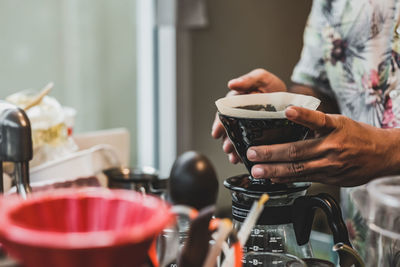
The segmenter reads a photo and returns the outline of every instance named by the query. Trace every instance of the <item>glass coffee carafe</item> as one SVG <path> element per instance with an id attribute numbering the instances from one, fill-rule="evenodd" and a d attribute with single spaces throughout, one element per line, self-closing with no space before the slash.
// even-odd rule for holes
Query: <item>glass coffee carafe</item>
<path id="1" fill-rule="evenodd" d="M 232 215 L 235 229 L 239 229 L 246 218 L 254 201 L 258 200 L 262 194 L 268 193 L 270 197 L 269 201 L 265 205 L 264 209 L 252 231 L 248 240 L 244 247 L 244 253 L 257 252 L 270 252 L 291 254 L 301 258 L 313 258 L 313 252 L 309 241 L 315 210 L 320 207 L 326 215 L 333 237 L 335 244 L 340 242 L 350 245 L 347 230 L 342 218 L 339 206 L 333 198 L 327 194 L 321 194 L 313 196 L 306 196 L 306 191 L 311 183 L 300 183 L 280 185 L 274 184 L 253 184 L 249 175 L 239 175 L 228 179 L 223 183 L 227 188 L 231 190 L 232 200 Z"/>
<path id="2" fill-rule="evenodd" d="M 255 252 L 253 253 L 247 253 L 243 259 L 243 267 L 252 267 L 256 266 L 261 267 L 307 267 L 306 263 L 299 258 L 292 255 L 280 253 L 260 252 Z"/>
<path id="3" fill-rule="evenodd" d="M 268 193 L 270 197 L 249 238 L 244 247 L 244 253 L 270 252 L 291 254 L 303 258 L 310 258 L 314 256 L 309 241 L 315 210 L 320 207 L 326 215 L 335 243 L 341 242 L 350 246 L 347 229 L 343 221 L 340 208 L 334 199 L 326 193 L 308 197 L 305 192 L 311 183 L 272 184 L 269 179 L 254 179 L 248 173 L 228 178 L 223 184 L 231 191 L 232 199 L 232 214 L 235 226 L 238 230 L 246 218 L 254 201 L 258 201 L 262 194 Z M 278 144 L 299 141 L 306 137 L 309 129 L 303 126 L 288 120 L 285 116 L 284 110 L 290 105 L 301 106 L 315 110 L 319 104 L 319 100 L 309 96 L 300 95 L 280 92 L 276 93 L 245 95 L 235 96 L 219 99 L 216 103 L 219 113 L 219 117 L 229 137 L 242 161 L 250 173 L 252 167 L 255 163 L 248 160 L 245 154 L 250 146 Z"/>

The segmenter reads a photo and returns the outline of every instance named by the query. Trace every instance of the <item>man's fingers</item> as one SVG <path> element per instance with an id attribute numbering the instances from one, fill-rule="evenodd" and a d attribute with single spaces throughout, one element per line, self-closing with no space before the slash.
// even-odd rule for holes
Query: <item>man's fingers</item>
<path id="1" fill-rule="evenodd" d="M 288 119 L 296 123 L 300 124 L 313 130 L 320 131 L 328 131 L 332 130 L 338 126 L 336 120 L 333 115 L 326 114 L 319 111 L 310 110 L 305 108 L 294 106 L 290 106 L 285 110 L 285 114 Z"/>
<path id="2" fill-rule="evenodd" d="M 269 180 L 274 183 L 285 183 L 304 182 L 315 182 L 331 184 L 329 182 L 329 180 L 324 180 L 322 176 L 321 178 L 321 175 L 313 175 L 311 176 L 307 176 L 292 178 L 273 178 Z M 333 182 L 332 184 L 334 184 Z"/>
<path id="3" fill-rule="evenodd" d="M 240 162 L 240 158 L 238 157 L 236 153 L 230 153 L 228 157 L 230 162 L 233 164 L 236 164 Z"/>
<path id="4" fill-rule="evenodd" d="M 314 158 L 322 156 L 327 152 L 320 148 L 321 141 L 320 137 L 313 139 L 309 139 L 301 141 L 289 143 L 262 146 L 258 146 L 250 147 L 247 152 L 247 157 L 249 161 L 256 162 L 285 162 L 305 160 Z"/>
<path id="5" fill-rule="evenodd" d="M 211 134 L 213 138 L 217 139 L 223 137 L 223 136 L 225 132 L 224 128 L 222 124 L 219 119 L 218 114 L 216 114 L 215 119 L 213 123 Z"/>
<path id="6" fill-rule="evenodd" d="M 317 174 L 321 176 L 326 177 L 332 172 L 334 168 L 328 160 L 324 158 L 314 160 L 279 163 L 261 164 L 257 164 L 252 167 L 251 173 L 254 178 L 259 178 L 286 179 L 307 179 Z"/>
<path id="7" fill-rule="evenodd" d="M 315 174 L 311 175 L 296 177 L 275 178 L 269 179 L 274 183 L 286 183 L 305 182 L 314 182 L 339 186 L 345 186 L 345 185 L 341 180 L 336 177 L 329 177 L 318 174 Z"/>
<path id="8" fill-rule="evenodd" d="M 260 86 L 261 82 L 268 73 L 268 72 L 262 69 L 256 69 L 238 78 L 230 80 L 228 83 L 228 87 L 232 90 L 234 90 L 242 92 L 247 92 Z"/>
<path id="9" fill-rule="evenodd" d="M 223 142 L 223 150 L 225 153 L 229 153 L 228 154 L 233 152 L 234 151 L 234 147 L 229 138 L 226 137 Z"/>

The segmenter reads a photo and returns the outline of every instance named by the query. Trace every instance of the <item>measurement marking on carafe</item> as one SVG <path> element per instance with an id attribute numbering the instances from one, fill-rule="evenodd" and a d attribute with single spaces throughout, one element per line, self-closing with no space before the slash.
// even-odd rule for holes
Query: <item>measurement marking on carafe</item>
<path id="1" fill-rule="evenodd" d="M 262 261 L 259 261 L 256 259 L 252 260 L 251 260 L 248 262 L 255 266 L 258 265 L 262 265 L 263 264 Z"/>
<path id="2" fill-rule="evenodd" d="M 269 242 L 272 243 L 281 243 L 282 241 L 282 237 L 270 237 Z"/>
<path id="3" fill-rule="evenodd" d="M 254 246 L 250 248 L 255 252 L 259 251 L 263 251 L 265 249 L 263 248 L 258 246 Z"/>
<path id="4" fill-rule="evenodd" d="M 253 229 L 251 234 L 249 235 L 252 237 L 263 237 L 264 235 L 265 230 L 257 229 L 258 228 L 254 229 Z"/>

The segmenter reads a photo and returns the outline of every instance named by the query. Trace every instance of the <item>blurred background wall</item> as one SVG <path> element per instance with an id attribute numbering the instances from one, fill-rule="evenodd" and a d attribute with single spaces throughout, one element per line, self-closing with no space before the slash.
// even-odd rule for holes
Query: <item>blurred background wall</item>
<path id="1" fill-rule="evenodd" d="M 78 112 L 75 127 L 76 133 L 116 127 L 126 127 L 131 133 L 131 161 L 133 165 L 137 162 L 136 145 L 136 36 L 136 0 L 118 0 L 114 1 L 102 0 L 38 0 L 34 1 L 20 0 L 1 0 L 0 5 L 0 35 L 3 39 L 0 43 L 0 100 L 9 95 L 27 89 L 38 91 L 52 80 L 55 86 L 51 93 L 61 104 L 75 108 Z"/>
<path id="2" fill-rule="evenodd" d="M 192 148 L 205 154 L 211 159 L 217 170 L 220 180 L 219 206 L 226 207 L 230 204 L 229 192 L 222 186 L 222 181 L 228 177 L 246 172 L 243 166 L 235 166 L 229 163 L 227 156 L 223 153 L 221 142 L 212 139 L 210 135 L 211 127 L 216 111 L 214 101 L 226 94 L 228 81 L 255 68 L 264 68 L 274 73 L 290 85 L 290 76 L 293 68 L 299 58 L 302 46 L 302 35 L 311 4 L 311 0 L 207 0 L 207 8 L 209 24 L 206 28 L 191 31 L 190 35 L 191 79 L 191 127 L 192 131 L 191 138 Z"/>

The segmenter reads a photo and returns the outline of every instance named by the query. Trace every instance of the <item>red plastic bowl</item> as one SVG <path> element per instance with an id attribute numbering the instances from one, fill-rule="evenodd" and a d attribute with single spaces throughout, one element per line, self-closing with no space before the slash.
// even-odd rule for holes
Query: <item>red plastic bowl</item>
<path id="1" fill-rule="evenodd" d="M 101 189 L 97 188 L 82 190 L 57 190 L 50 193 L 33 194 L 31 198 L 25 201 L 13 198 L 5 198 L 1 201 L 0 214 L 0 240 L 10 255 L 18 260 L 26 267 L 122 267 L 142 266 L 146 260 L 149 247 L 155 238 L 173 219 L 167 204 L 159 199 L 149 196 L 144 196 L 134 191 Z"/>

